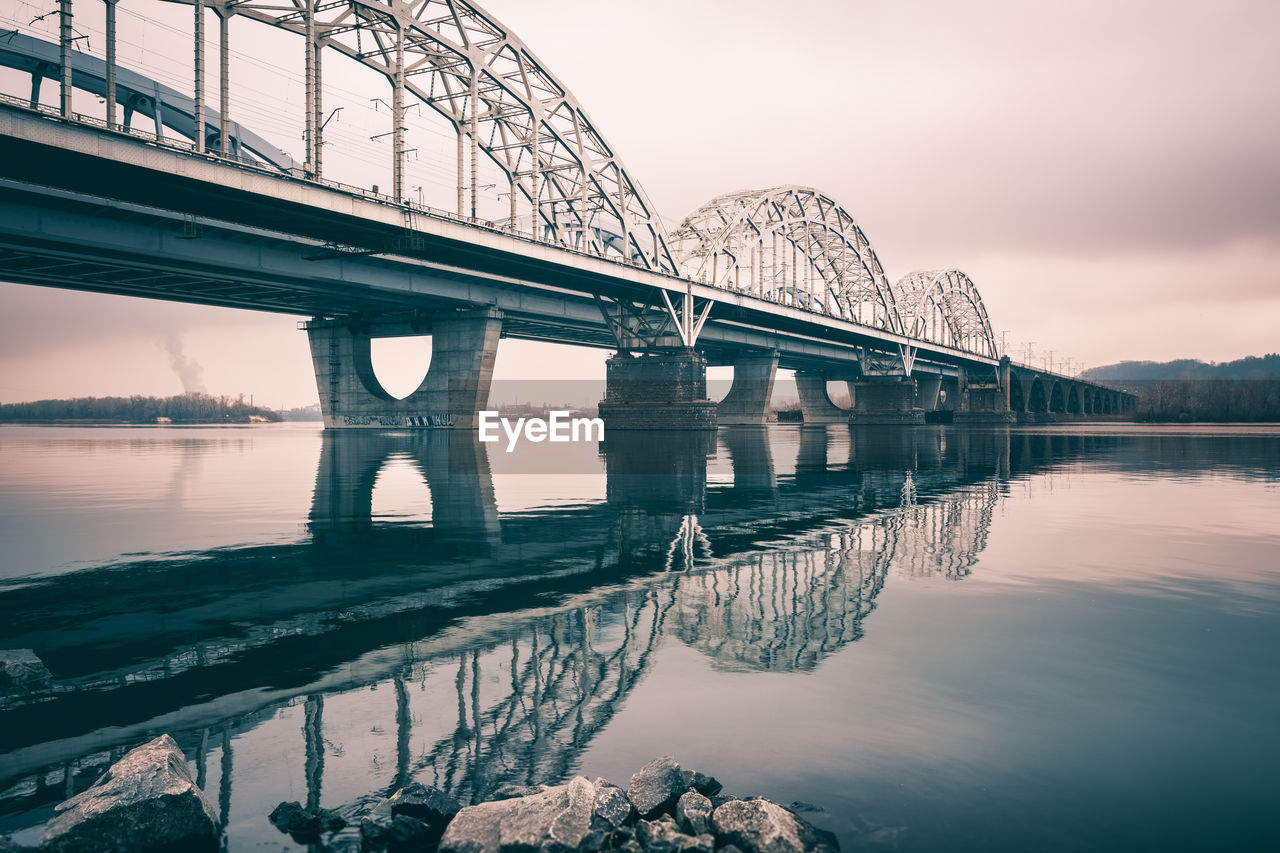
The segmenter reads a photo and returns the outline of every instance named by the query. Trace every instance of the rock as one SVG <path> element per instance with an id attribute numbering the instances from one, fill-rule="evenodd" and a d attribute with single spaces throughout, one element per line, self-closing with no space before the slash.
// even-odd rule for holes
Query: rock
<path id="1" fill-rule="evenodd" d="M 671 810 L 680 796 L 688 789 L 678 764 L 668 757 L 661 757 L 652 761 L 631 777 L 628 793 L 630 801 L 641 817 L 648 818 Z"/>
<path id="2" fill-rule="evenodd" d="M 695 790 L 689 790 L 678 799 L 675 810 L 675 816 L 677 823 L 684 832 L 694 835 L 700 835 L 710 832 L 710 821 L 713 809 L 711 801 L 707 797 Z"/>
<path id="3" fill-rule="evenodd" d="M 339 831 L 347 825 L 347 821 L 339 814 L 328 809 L 307 810 L 297 801 L 280 803 L 269 815 L 270 822 L 280 831 L 288 834 L 298 843 L 310 843 L 318 840 L 321 833 Z"/>
<path id="4" fill-rule="evenodd" d="M 541 793 L 547 790 L 547 786 L 543 785 L 524 786 L 520 785 L 508 784 L 498 788 L 490 798 L 490 801 L 506 800 L 521 797 L 529 796 Z"/>
<path id="5" fill-rule="evenodd" d="M 439 845 L 440 853 L 568 853 L 577 850 L 592 835 L 596 788 L 585 777 L 575 777 L 570 783 L 527 796 L 478 804 L 461 809 L 449 825 Z"/>
<path id="6" fill-rule="evenodd" d="M 686 771 L 683 774 L 686 786 L 708 797 L 717 796 L 723 789 L 723 785 L 716 779 L 697 771 Z"/>
<path id="7" fill-rule="evenodd" d="M 20 845 L 4 835 L 0 835 L 0 853 L 29 853 L 35 853 L 36 848 L 31 848 Z"/>
<path id="8" fill-rule="evenodd" d="M 713 853 L 715 840 L 709 833 L 696 836 L 682 833 L 672 819 L 663 815 L 662 819 L 652 821 L 640 820 L 636 827 L 636 839 L 646 853 Z"/>
<path id="9" fill-rule="evenodd" d="M 797 814 L 804 813 L 824 813 L 824 809 L 816 805 L 802 801 L 794 801 L 786 807 L 789 811 Z"/>
<path id="10" fill-rule="evenodd" d="M 304 808 L 301 804 L 295 801 L 280 803 L 268 816 L 269 821 L 280 831 L 293 836 L 295 841 L 304 843 L 318 839 L 320 832 L 320 821 L 318 817 Z"/>
<path id="11" fill-rule="evenodd" d="M 321 831 L 326 833 L 337 832 L 341 830 L 347 826 L 348 822 L 342 815 L 335 811 L 326 809 L 319 809 L 314 814 L 319 821 Z"/>
<path id="12" fill-rule="evenodd" d="M 393 816 L 403 814 L 420 820 L 432 826 L 437 826 L 443 831 L 444 826 L 460 811 L 461 805 L 457 800 L 438 788 L 417 783 L 413 783 L 399 790 L 389 798 L 390 810 Z"/>
<path id="13" fill-rule="evenodd" d="M 166 849 L 190 851 L 218 850 L 220 833 L 216 812 L 190 775 L 184 755 L 167 733 L 127 753 L 92 787 L 57 806 L 41 840 L 42 850 L 52 853 L 78 853 L 83 850 L 98 853 L 136 853 Z"/>
<path id="14" fill-rule="evenodd" d="M 9 649 L 0 651 L 0 690 L 15 688 L 33 689 L 47 685 L 52 679 L 51 674 L 41 659 L 30 649 Z"/>
<path id="15" fill-rule="evenodd" d="M 373 820 L 366 818 L 361 824 L 362 850 L 386 850 L 392 853 L 417 853 L 417 851 L 431 851 L 439 834 L 422 821 L 407 815 L 397 815 L 386 821 Z"/>
<path id="16" fill-rule="evenodd" d="M 596 797 L 594 809 L 594 815 L 606 821 L 612 829 L 616 830 L 629 824 L 634 817 L 634 811 L 632 805 L 625 792 L 620 788 L 609 783 L 602 779 L 597 779 L 594 783 Z"/>
<path id="17" fill-rule="evenodd" d="M 723 844 L 732 844 L 749 853 L 838 853 L 838 844 L 834 836 L 827 832 L 819 830 L 783 807 L 763 799 L 731 801 L 716 808 L 712 817 L 712 827 L 718 840 Z"/>

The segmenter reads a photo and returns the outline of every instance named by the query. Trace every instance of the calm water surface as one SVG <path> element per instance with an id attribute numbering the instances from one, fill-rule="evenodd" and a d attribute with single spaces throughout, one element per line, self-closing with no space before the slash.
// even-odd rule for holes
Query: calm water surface
<path id="1" fill-rule="evenodd" d="M 265 818 L 281 799 L 355 810 L 412 779 L 444 786 L 466 801 L 506 784 L 601 775 L 620 782 L 659 753 L 718 776 L 730 792 L 820 805 L 808 818 L 838 833 L 845 850 L 1280 850 L 1280 428 L 1090 427 L 967 430 L 948 427 L 724 429 L 703 441 L 676 434 L 618 437 L 599 447 L 530 445 L 510 456 L 459 436 L 404 434 L 325 435 L 311 426 L 242 428 L 0 428 L 0 649 L 33 649 L 54 676 L 51 683 L 0 693 L 0 831 L 31 843 L 60 800 L 86 787 L 124 751 L 165 731 L 175 735 L 226 825 L 230 850 L 293 849 Z"/>

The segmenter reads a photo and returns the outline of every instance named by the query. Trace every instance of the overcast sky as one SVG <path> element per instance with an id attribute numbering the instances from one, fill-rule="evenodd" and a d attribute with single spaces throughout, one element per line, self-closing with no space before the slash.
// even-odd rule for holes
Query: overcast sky
<path id="1" fill-rule="evenodd" d="M 1280 2 L 787 2 L 494 0 L 486 4 L 574 93 L 671 225 L 714 194 L 780 184 L 810 184 L 838 200 L 860 221 L 892 281 L 914 269 L 956 266 L 979 286 L 997 333 L 1007 330 L 1010 354 L 1023 358 L 1026 344 L 1094 366 L 1126 359 L 1198 358 L 1221 361 L 1280 348 Z M 0 284 L 0 400 L 113 393 L 176 393 L 198 381 L 211 393 L 249 394 L 270 405 L 311 403 L 317 398 L 305 338 L 292 318 Z M 234 22 L 233 114 L 297 155 L 300 144 L 270 104 L 294 98 L 300 65 L 283 59 L 280 36 L 242 19 Z M 122 62 L 181 87 L 190 11 L 145 0 L 123 0 Z M 602 375 L 602 354 L 504 340 L 496 363 L 499 377 Z M 437 162 L 444 134 L 423 116 L 417 178 L 427 194 L 447 189 L 452 162 Z M 408 342 L 380 351 L 379 373 L 405 391 L 426 369 Z M 23 23 L 54 7 L 52 0 L 0 0 L 0 26 Z M 337 138 L 368 139 L 360 121 L 381 121 L 374 106 L 344 111 Z M 337 82 L 367 98 L 383 94 L 376 80 L 353 74 Z M 372 161 L 353 158 L 342 167 L 365 184 L 381 180 Z M 99 4 L 76 0 L 78 25 L 91 34 Z M 272 94 L 253 88 L 277 64 L 281 82 Z M 12 75 L 0 78 L 7 92 L 19 83 Z M 238 102 L 235 80 L 249 80 Z"/>

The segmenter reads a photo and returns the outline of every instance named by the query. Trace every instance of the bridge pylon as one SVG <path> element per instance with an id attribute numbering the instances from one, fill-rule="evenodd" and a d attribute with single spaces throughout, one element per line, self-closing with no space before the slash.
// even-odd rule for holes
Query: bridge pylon
<path id="1" fill-rule="evenodd" d="M 325 428 L 408 428 L 475 429 L 479 411 L 486 408 L 502 323 L 502 312 L 489 308 L 419 314 L 311 320 L 306 324 Z M 429 368 L 419 388 L 400 400 L 383 389 L 372 366 L 371 341 L 374 337 L 424 335 L 432 336 L 432 353 Z"/>

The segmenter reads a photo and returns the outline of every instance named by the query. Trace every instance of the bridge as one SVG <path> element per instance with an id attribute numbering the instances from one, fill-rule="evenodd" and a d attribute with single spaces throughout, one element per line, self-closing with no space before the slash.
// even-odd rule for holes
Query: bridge
<path id="1" fill-rule="evenodd" d="M 764 422 L 777 368 L 793 370 L 806 423 L 918 423 L 930 419 L 978 422 L 1116 416 L 1132 410 L 1132 395 L 1017 363 L 1000 353 L 975 282 L 958 269 L 914 271 L 891 283 L 864 230 L 841 203 L 814 187 L 784 186 L 717 195 L 669 231 L 645 192 L 571 92 L 501 22 L 464 0 L 288 0 L 171 0 L 192 7 L 190 96 L 117 62 L 116 0 L 105 0 L 104 59 L 77 49 L 72 0 L 58 0 L 59 41 L 0 30 L 0 63 L 7 90 L 0 94 L 0 278 L 14 282 L 301 315 L 308 335 L 326 427 L 470 428 L 487 401 L 500 339 L 505 337 L 610 349 L 601 414 L 610 428 L 700 429 Z M 233 17 L 290 34 L 304 70 L 301 161 L 232 119 L 229 59 Z M 326 148 L 325 78 L 358 66 L 383 79 L 389 96 L 390 186 L 356 187 L 327 179 L 324 162 L 349 153 Z M 440 210 L 413 199 L 406 182 L 407 112 L 432 113 L 456 137 L 456 210 Z M 421 386 L 402 400 L 385 392 L 373 372 L 372 338 L 431 334 L 433 355 Z M 484 216 L 479 191 L 494 173 L 505 183 L 505 217 Z M 706 397 L 707 366 L 733 365 L 734 385 L 719 404 Z M 209 104 L 209 20 L 217 20 L 218 104 Z M 835 406 L 827 390 L 830 382 L 848 383 L 850 408 Z"/>

